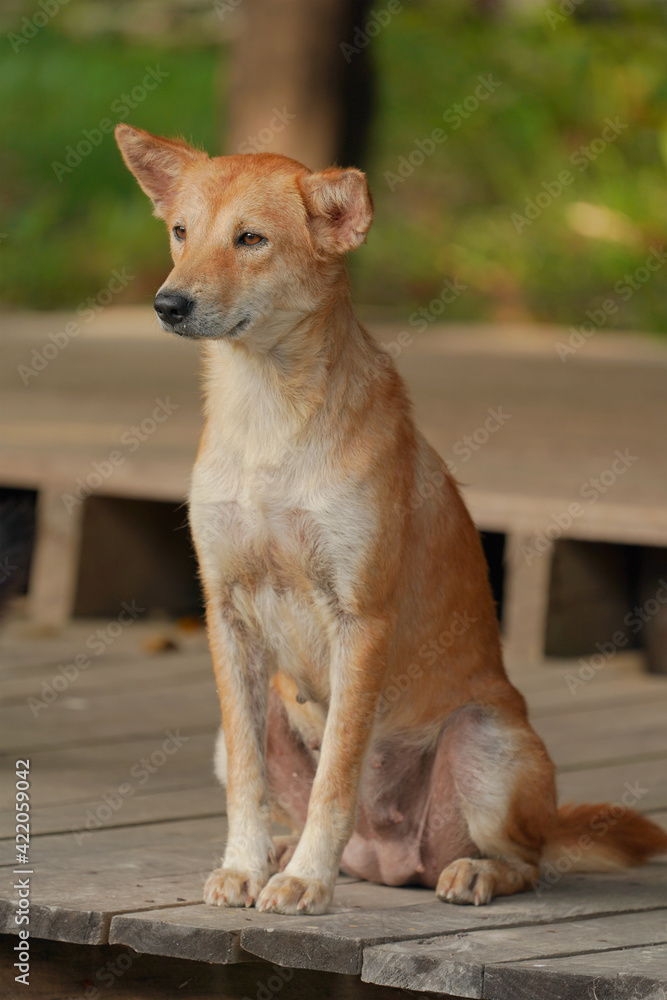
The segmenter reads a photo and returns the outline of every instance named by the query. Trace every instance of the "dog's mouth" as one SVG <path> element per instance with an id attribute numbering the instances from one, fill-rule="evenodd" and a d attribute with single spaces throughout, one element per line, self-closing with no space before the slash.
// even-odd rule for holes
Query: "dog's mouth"
<path id="1" fill-rule="evenodd" d="M 179 323 L 166 325 L 161 324 L 165 330 L 187 339 L 223 339 L 227 340 L 234 339 L 240 335 L 247 327 L 251 323 L 251 318 L 248 314 L 227 330 L 221 332 L 217 329 L 198 328 L 197 324 L 188 322 L 187 318 Z"/>

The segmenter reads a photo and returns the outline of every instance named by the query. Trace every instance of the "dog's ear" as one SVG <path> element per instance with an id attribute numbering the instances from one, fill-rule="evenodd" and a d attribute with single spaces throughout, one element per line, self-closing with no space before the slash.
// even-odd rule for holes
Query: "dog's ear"
<path id="1" fill-rule="evenodd" d="M 304 175 L 299 178 L 302 195 L 309 215 L 314 242 L 326 253 L 344 253 L 355 249 L 364 242 L 373 218 L 373 205 L 365 175 L 357 169 L 330 168 L 325 170 Z"/>
<path id="2" fill-rule="evenodd" d="M 126 165 L 155 206 L 155 214 L 161 218 L 165 218 L 169 211 L 170 203 L 177 190 L 181 176 L 185 169 L 197 162 L 207 159 L 207 154 L 194 149 L 181 140 L 168 139 L 155 136 L 143 130 L 121 123 L 116 126 L 115 137 Z"/>

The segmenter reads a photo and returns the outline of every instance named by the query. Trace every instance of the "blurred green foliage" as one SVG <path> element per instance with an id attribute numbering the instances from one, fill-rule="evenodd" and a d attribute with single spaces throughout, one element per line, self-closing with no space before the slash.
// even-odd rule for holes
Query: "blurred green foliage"
<path id="1" fill-rule="evenodd" d="M 217 147 L 223 109 L 214 85 L 220 62 L 220 50 L 209 47 L 179 49 L 129 44 L 118 39 L 70 40 L 57 34 L 53 23 L 16 53 L 5 53 L 0 65 L 0 102 L 2 230 L 6 235 L 1 247 L 0 298 L 13 305 L 35 308 L 74 306 L 107 285 L 112 269 L 124 267 L 137 278 L 129 285 L 125 300 L 150 300 L 170 267 L 163 223 L 151 216 L 150 204 L 122 162 L 112 134 L 99 132 L 103 139 L 69 172 L 54 171 L 53 162 L 67 166 L 67 148 L 87 141 L 84 130 L 95 137 L 102 119 L 124 120 L 160 134 L 179 134 L 211 150 Z M 148 66 L 169 74 L 138 103 L 132 100 L 132 90 L 141 86 Z M 122 97 L 126 92 L 137 108 L 130 110 Z"/>
<path id="2" fill-rule="evenodd" d="M 476 16 L 467 2 L 452 0 L 407 8 L 377 39 L 376 52 L 380 91 L 371 174 L 378 221 L 356 263 L 358 285 L 366 301 L 421 306 L 438 294 L 445 276 L 456 277 L 468 289 L 446 308 L 442 318 L 490 319 L 523 317 L 578 325 L 608 297 L 621 305 L 607 325 L 667 331 L 667 266 L 661 268 L 624 303 L 613 286 L 643 265 L 651 248 L 667 242 L 667 24 L 663 4 L 628 3 L 620 16 L 585 20 L 565 16 L 551 27 L 546 13 L 560 11 L 558 2 L 490 20 Z M 425 161 L 391 191 L 385 174 L 396 174 L 400 156 L 406 158 L 437 127 L 448 136 Z M 512 215 L 525 215 L 527 198 L 534 201 L 566 169 L 574 179 L 531 224 L 514 226 Z M 490 76 L 501 84 L 456 128 L 442 114 L 475 93 L 479 77 Z M 601 136 L 607 117 L 628 125 L 618 138 L 581 170 L 577 150 Z"/>
<path id="3" fill-rule="evenodd" d="M 482 17 L 468 0 L 403 0 L 404 7 L 373 40 L 378 102 L 368 166 L 377 214 L 367 245 L 352 258 L 357 300 L 387 307 L 401 317 L 439 297 L 446 279 L 466 289 L 446 303 L 436 319 L 528 319 L 579 325 L 607 299 L 619 306 L 603 325 L 667 332 L 667 266 L 633 281 L 632 295 L 619 295 L 619 284 L 644 264 L 651 250 L 667 241 L 667 22 L 663 3 L 609 4 L 598 17 L 584 1 L 575 15 L 548 19 L 561 3 L 511 8 L 497 18 Z M 228 53 L 224 46 L 136 45 L 111 36 L 75 41 L 58 34 L 55 22 L 14 55 L 9 49 L 0 65 L 3 233 L 0 296 L 14 306 L 72 306 L 104 286 L 115 266 L 140 274 L 127 291 L 131 299 L 149 299 L 169 267 L 162 224 L 151 217 L 147 202 L 122 164 L 110 134 L 59 183 L 51 165 L 110 113 L 110 104 L 141 81 L 147 66 L 159 66 L 170 74 L 127 119 L 160 134 L 181 134 L 215 152 L 224 126 L 224 78 Z M 607 118 L 626 126 L 600 151 Z M 480 77 L 494 81 L 491 93 L 474 104 Z M 573 177 L 557 197 L 558 177 L 567 169 Z"/>

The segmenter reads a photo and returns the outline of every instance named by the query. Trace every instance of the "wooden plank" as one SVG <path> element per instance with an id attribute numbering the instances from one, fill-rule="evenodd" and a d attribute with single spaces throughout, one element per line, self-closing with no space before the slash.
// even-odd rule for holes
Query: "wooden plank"
<path id="1" fill-rule="evenodd" d="M 659 810 L 652 812 L 648 813 L 650 819 L 667 829 L 667 809 L 663 810 Z"/>
<path id="2" fill-rule="evenodd" d="M 616 949 L 667 943 L 667 910 L 634 913 L 630 919 L 627 915 L 578 920 L 571 922 L 455 934 L 451 937 L 420 940 L 407 943 L 395 943 L 364 949 L 361 980 L 401 989 L 450 993 L 465 998 L 482 998 L 485 971 L 498 963 L 608 951 Z"/>
<path id="3" fill-rule="evenodd" d="M 656 811 L 667 807 L 667 769 L 664 758 L 652 761 L 638 761 L 565 772 L 558 775 L 559 802 L 584 802 L 588 801 L 605 802 L 617 802 L 628 789 L 637 800 L 635 807 L 641 811 Z"/>
<path id="4" fill-rule="evenodd" d="M 66 870 L 40 875 L 31 898 L 30 923 L 31 937 L 85 944 L 98 944 L 107 942 L 111 917 L 117 913 L 166 906 L 200 902 L 202 898 L 204 873 L 196 872 L 174 875 L 165 874 L 143 879 L 134 874 L 131 879 L 121 880 L 117 872 L 93 873 L 88 882 L 82 878 L 73 886 L 71 873 Z M 18 929 L 14 922 L 16 898 L 0 898 L 0 933 L 16 933 Z"/>
<path id="5" fill-rule="evenodd" d="M 245 952 L 241 946 L 241 930 L 258 917 L 254 910 L 239 909 L 223 909 L 206 906 L 190 906 L 186 908 L 166 910 L 152 910 L 145 913 L 113 916 L 109 934 L 109 944 L 129 946 L 138 953 L 182 958 L 216 964 L 232 964 L 250 960 L 254 957 Z"/>
<path id="6" fill-rule="evenodd" d="M 70 661 L 80 652 L 94 652 L 90 647 L 96 637 L 97 630 L 108 628 L 111 619 L 71 619 L 60 630 L 46 629 L 18 617 L 4 621 L 0 639 L 0 659 L 4 676 L 19 677 L 53 666 Z M 137 619 L 109 642 L 104 642 L 104 650 L 95 651 L 94 658 L 97 669 L 128 657 L 151 659 L 160 658 L 143 653 L 143 643 L 157 634 L 167 633 L 173 638 L 182 654 L 196 657 L 209 652 L 204 627 L 193 630 L 181 627 L 178 623 L 151 620 L 143 610 Z M 165 660 L 179 657 L 177 653 L 173 656 L 162 654 Z"/>
<path id="7" fill-rule="evenodd" d="M 578 501 L 580 487 L 588 481 L 593 471 L 583 470 L 584 476 L 571 495 L 564 491 L 563 484 L 554 484 L 554 493 L 548 494 L 545 484 L 532 483 L 534 492 L 517 492 L 517 482 L 508 484 L 508 492 L 501 491 L 498 483 L 486 483 L 486 489 L 464 488 L 462 492 L 476 525 L 483 531 L 513 532 L 527 535 L 531 541 L 554 524 L 553 517 L 566 512 L 572 503 Z M 658 503 L 649 505 L 639 502 L 625 490 L 625 495 L 620 502 L 598 500 L 590 506 L 582 506 L 581 513 L 559 537 L 574 539 L 660 547 L 667 545 L 667 511 Z M 596 473 L 605 469 L 605 462 L 613 461 L 615 448 L 612 446 L 607 455 L 601 455 Z M 440 436 L 432 426 L 421 425 L 429 440 L 435 443 Z M 521 475 L 526 471 L 518 456 L 513 456 L 513 471 Z M 658 463 L 653 466 L 654 473 Z"/>
<path id="8" fill-rule="evenodd" d="M 540 960 L 491 966 L 485 973 L 483 997 L 489 1000 L 533 1000 L 537 996 L 542 1000 L 581 1000 L 588 997 L 597 1000 L 663 1000 L 667 986 L 667 944 L 650 947 L 639 947 L 601 953 L 596 955 L 577 955 L 564 958 Z"/>
<path id="9" fill-rule="evenodd" d="M 109 829 L 139 826 L 173 820 L 222 816 L 225 811 L 224 794 L 218 783 L 212 785 L 190 788 L 169 789 L 151 794 L 137 795 L 125 800 L 121 809 L 109 815 L 105 812 L 101 827 Z M 44 835 L 67 832 L 72 837 L 76 834 L 79 841 L 86 838 L 85 824 L 87 809 L 100 809 L 99 799 L 75 806 L 71 805 L 54 806 L 34 811 L 32 837 L 37 838 Z M 8 840 L 13 840 L 13 828 L 11 824 L 11 816 L 3 816 L 2 829 Z"/>
<path id="10" fill-rule="evenodd" d="M 41 700 L 51 697 L 55 680 L 57 687 L 63 687 L 62 677 L 68 681 L 61 697 L 89 697 L 104 692 L 140 692 L 149 690 L 182 687 L 207 680 L 213 674 L 209 653 L 172 652 L 151 656 L 137 651 L 132 655 L 100 657 L 90 656 L 90 665 L 81 670 L 65 672 L 73 664 L 75 656 L 85 650 L 85 646 L 56 660 L 44 660 L 45 651 L 41 653 L 42 661 L 23 668 L 16 674 L 7 676 L 3 665 L 3 702 L 5 706 L 24 703 L 30 698 Z M 36 707 L 38 718 L 47 710 Z M 159 627 L 152 634 L 159 635 Z"/>
<path id="11" fill-rule="evenodd" d="M 571 683 L 576 685 L 580 662 L 574 660 L 567 675 L 562 676 L 562 682 L 556 686 L 537 691 L 530 688 L 523 678 L 514 679 L 515 685 L 527 695 L 531 717 L 537 719 L 566 712 L 577 710 L 583 714 L 598 707 L 619 707 L 630 704 L 640 705 L 658 701 L 664 705 L 667 701 L 667 685 L 663 679 L 646 675 L 641 679 L 633 677 L 624 678 L 620 676 L 603 683 L 604 667 L 601 672 L 585 684 L 577 687 L 574 695 L 567 679 L 568 674 Z"/>
<path id="12" fill-rule="evenodd" d="M 546 543 L 545 550 L 530 561 L 525 559 L 524 550 L 532 546 L 533 537 L 523 532 L 513 531 L 508 535 L 505 550 L 505 601 L 503 615 L 504 648 L 508 660 L 514 663 L 538 663 L 543 659 L 550 576 L 553 548 L 552 543 Z"/>
<path id="13" fill-rule="evenodd" d="M 83 503 L 76 504 L 68 510 L 63 501 L 63 493 L 71 488 L 70 484 L 61 482 L 40 489 L 36 511 L 35 544 L 29 579 L 29 606 L 31 617 L 40 624 L 52 626 L 61 624 L 68 619 L 72 611 L 76 586 L 83 512 Z"/>
<path id="14" fill-rule="evenodd" d="M 106 694 L 78 700 L 59 697 L 36 715 L 27 703 L 0 709 L 1 746 L 9 754 L 23 752 L 28 745 L 32 753 L 60 746 L 102 742 L 107 739 L 130 738 L 163 733 L 168 730 L 201 731 L 205 728 L 212 729 L 219 725 L 219 708 L 212 678 L 193 682 L 189 688 L 189 698 L 184 698 L 180 688 L 139 692 L 128 699 L 127 692 Z"/>
<path id="15" fill-rule="evenodd" d="M 521 688 L 525 695 L 530 696 L 545 691 L 560 692 L 566 686 L 565 677 L 580 666 L 580 659 L 546 657 L 542 669 L 535 669 L 535 665 L 507 664 L 507 671 L 512 682 Z M 643 656 L 639 650 L 625 651 L 619 650 L 618 654 L 608 660 L 603 669 L 595 672 L 595 687 L 599 687 L 610 680 L 641 683 L 650 678 L 643 669 Z M 577 699 L 570 699 L 575 704 Z M 586 658 L 580 658 L 583 663 Z M 660 685 L 655 686 L 660 689 Z"/>
<path id="16" fill-rule="evenodd" d="M 613 707 L 599 706 L 584 714 L 578 711 L 540 718 L 535 724 L 538 734 L 543 738 L 554 761 L 561 770 L 568 766 L 632 758 L 645 754 L 656 755 L 662 751 L 667 758 L 667 730 L 665 706 L 663 702 Z"/>
<path id="17" fill-rule="evenodd" d="M 137 858 L 142 858 L 142 865 L 151 863 L 147 858 L 147 852 L 161 856 L 170 852 L 183 857 L 195 857 L 204 865 L 213 861 L 217 866 L 226 837 L 227 823 L 225 816 L 214 816 L 201 819 L 195 818 L 178 819 L 116 828 L 112 827 L 91 831 L 90 836 L 76 841 L 70 832 L 31 838 L 30 858 L 35 868 L 66 867 L 73 871 L 106 870 L 118 867 L 129 869 L 137 864 Z M 13 840 L 5 840 L 0 845 L 0 863 L 14 867 L 15 850 Z"/>
<path id="18" fill-rule="evenodd" d="M 121 784 L 128 783 L 132 789 L 124 798 L 154 793 L 169 788 L 214 786 L 218 783 L 213 773 L 212 763 L 215 740 L 215 733 L 192 734 L 182 730 L 173 730 L 173 739 L 164 735 L 114 744 L 112 749 L 108 744 L 40 751 L 31 755 L 30 795 L 33 813 L 70 804 L 77 807 L 83 823 L 84 813 L 106 793 L 116 794 Z M 4 787 L 1 802 L 13 812 L 13 789 Z"/>
<path id="19" fill-rule="evenodd" d="M 207 791 L 214 801 L 209 806 L 209 812 L 225 807 L 222 790 L 212 768 L 214 734 L 194 735 L 174 729 L 173 737 L 162 734 L 156 738 L 117 744 L 39 752 L 31 756 L 31 808 L 33 834 L 38 835 L 62 830 L 94 828 L 107 825 L 112 819 L 115 825 L 126 823 L 128 814 L 136 812 L 135 802 L 169 791 Z M 10 836 L 15 813 L 11 787 L 7 784 L 2 796 L 4 808 L 0 813 L 0 836 Z M 192 801 L 201 810 L 199 799 Z"/>

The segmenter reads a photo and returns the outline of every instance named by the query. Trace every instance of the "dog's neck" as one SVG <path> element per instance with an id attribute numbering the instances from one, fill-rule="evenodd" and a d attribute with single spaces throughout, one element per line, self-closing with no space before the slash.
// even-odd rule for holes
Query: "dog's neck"
<path id="1" fill-rule="evenodd" d="M 237 449 L 269 455 L 280 451 L 280 446 L 295 438 L 315 414 L 338 413 L 338 401 L 354 390 L 355 384 L 368 377 L 369 368 L 377 364 L 377 347 L 356 318 L 346 283 L 341 282 L 310 312 L 277 311 L 252 329 L 250 337 L 230 341 L 218 340 L 206 345 L 206 410 L 210 430 L 217 440 Z"/>

